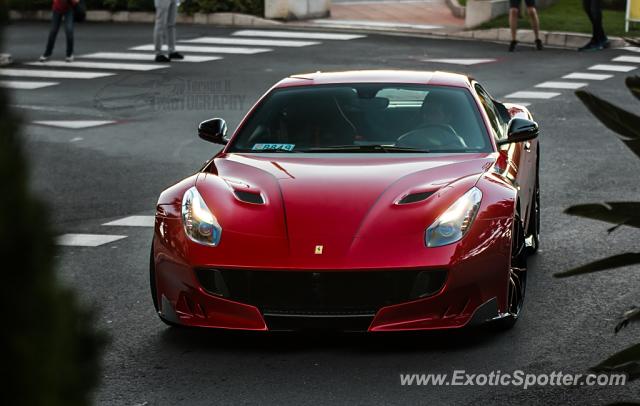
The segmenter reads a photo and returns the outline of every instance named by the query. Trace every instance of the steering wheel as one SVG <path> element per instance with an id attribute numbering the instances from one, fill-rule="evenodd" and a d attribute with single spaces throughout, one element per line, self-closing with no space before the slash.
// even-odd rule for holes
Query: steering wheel
<path id="1" fill-rule="evenodd" d="M 468 147 L 465 142 L 450 125 L 444 124 L 426 124 L 400 136 L 395 142 L 395 146 L 429 150 L 463 149 Z"/>

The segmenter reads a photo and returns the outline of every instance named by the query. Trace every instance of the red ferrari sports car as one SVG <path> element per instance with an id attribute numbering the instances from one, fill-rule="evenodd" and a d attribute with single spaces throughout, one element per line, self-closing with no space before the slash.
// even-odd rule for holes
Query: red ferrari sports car
<path id="1" fill-rule="evenodd" d="M 499 328 L 511 327 L 521 314 L 526 282 L 526 256 L 537 249 L 539 228 L 538 127 L 526 107 L 498 102 L 473 78 L 452 73 L 405 71 L 354 71 L 297 75 L 282 80 L 261 97 L 229 138 L 224 120 L 216 118 L 200 123 L 199 137 L 224 146 L 199 172 L 166 189 L 158 199 L 150 265 L 150 282 L 153 301 L 160 319 L 171 325 L 251 330 L 287 330 L 319 328 L 375 332 L 457 328 L 486 321 Z"/>

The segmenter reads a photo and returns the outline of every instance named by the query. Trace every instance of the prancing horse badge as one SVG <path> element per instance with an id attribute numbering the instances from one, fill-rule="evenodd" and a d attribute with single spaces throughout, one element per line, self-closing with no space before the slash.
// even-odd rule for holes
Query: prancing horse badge
<path id="1" fill-rule="evenodd" d="M 318 255 L 324 254 L 323 253 L 323 245 L 316 245 L 315 248 L 315 254 Z"/>

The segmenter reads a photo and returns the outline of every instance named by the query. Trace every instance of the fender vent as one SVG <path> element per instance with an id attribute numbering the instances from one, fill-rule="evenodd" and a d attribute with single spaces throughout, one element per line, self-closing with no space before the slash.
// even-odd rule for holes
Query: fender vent
<path id="1" fill-rule="evenodd" d="M 264 201 L 261 194 L 260 193 L 256 193 L 238 190 L 235 190 L 234 193 L 236 197 L 237 198 L 241 201 L 248 203 L 255 204 L 264 204 Z"/>
<path id="2" fill-rule="evenodd" d="M 400 205 L 413 203 L 425 200 L 434 193 L 432 192 L 420 192 L 418 193 L 413 193 L 406 196 L 401 199 L 396 203 Z"/>

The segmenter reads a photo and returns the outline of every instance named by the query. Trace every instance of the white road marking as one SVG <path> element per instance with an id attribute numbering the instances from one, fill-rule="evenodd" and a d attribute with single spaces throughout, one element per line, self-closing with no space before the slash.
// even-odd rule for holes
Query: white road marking
<path id="1" fill-rule="evenodd" d="M 587 86 L 587 83 L 579 82 L 565 82 L 553 81 L 544 82 L 536 85 L 535 88 L 542 88 L 563 89 L 578 89 Z"/>
<path id="2" fill-rule="evenodd" d="M 640 63 L 640 58 L 639 56 L 635 56 L 623 55 L 624 56 L 619 56 L 613 59 L 612 61 L 617 62 L 638 63 Z"/>
<path id="3" fill-rule="evenodd" d="M 73 79 L 92 79 L 104 77 L 113 76 L 115 73 L 99 72 L 73 71 L 59 70 L 47 70 L 25 69 L 0 69 L 0 75 L 5 76 L 33 77 L 48 78 Z"/>
<path id="4" fill-rule="evenodd" d="M 316 32 L 294 31 L 282 31 L 260 30 L 241 30 L 233 33 L 234 36 L 282 38 L 300 39 L 323 40 L 350 40 L 367 37 L 366 35 L 346 34 Z"/>
<path id="5" fill-rule="evenodd" d="M 222 53 L 227 54 L 254 54 L 273 51 L 272 49 L 264 48 L 231 47 L 221 47 L 199 46 L 192 46 L 178 45 L 175 49 L 179 52 L 188 52 L 205 53 L 218 54 Z M 150 44 L 130 48 L 131 50 L 146 51 L 152 51 L 155 49 L 154 45 Z"/>
<path id="6" fill-rule="evenodd" d="M 492 58 L 481 59 L 465 58 L 460 59 L 423 59 L 424 62 L 433 62 L 437 63 L 450 64 L 465 65 L 467 66 L 479 64 L 494 62 L 497 60 Z"/>
<path id="7" fill-rule="evenodd" d="M 566 75 L 561 78 L 565 79 L 569 79 L 588 80 L 605 80 L 613 77 L 614 75 L 607 74 L 585 73 L 575 72 L 577 73 L 571 73 Z"/>
<path id="8" fill-rule="evenodd" d="M 587 68 L 590 70 L 601 70 L 605 71 L 622 72 L 628 72 L 636 69 L 637 68 L 633 66 L 623 65 L 616 65 L 602 64 L 598 64 Z"/>
<path id="9" fill-rule="evenodd" d="M 518 91 L 505 96 L 507 98 L 535 99 L 549 99 L 560 95 L 562 93 L 550 92 L 528 91 Z"/>
<path id="10" fill-rule="evenodd" d="M 634 52 L 640 52 L 640 47 L 628 46 L 630 47 L 626 47 L 622 48 L 622 50 Z"/>
<path id="11" fill-rule="evenodd" d="M 69 246 L 95 247 L 112 242 L 126 238 L 128 236 L 118 235 L 90 234 L 65 234 L 58 237 L 56 242 L 58 245 Z"/>
<path id="12" fill-rule="evenodd" d="M 123 52 L 121 53 L 117 52 L 96 52 L 96 53 L 81 55 L 77 58 L 90 59 L 102 59 L 125 60 L 144 60 L 153 61 L 155 57 L 155 53 L 141 53 Z M 207 62 L 223 59 L 221 56 L 203 56 L 185 55 L 183 60 L 172 60 L 172 62 L 190 62 L 194 63 Z"/>
<path id="13" fill-rule="evenodd" d="M 117 70 L 140 71 L 149 71 L 168 68 L 171 65 L 149 64 L 116 63 L 104 62 L 75 61 L 70 63 L 62 61 L 52 61 L 50 62 L 46 62 L 45 66 L 58 67 L 79 68 L 96 69 Z M 38 66 L 43 64 L 40 62 L 30 62 L 25 64 L 27 65 Z"/>
<path id="14" fill-rule="evenodd" d="M 440 29 L 444 27 L 439 25 L 417 24 L 402 23 L 396 22 L 388 22 L 364 20 L 337 20 L 317 19 L 311 21 L 314 23 L 330 26 L 342 26 L 346 25 L 353 26 L 372 27 L 387 28 L 402 28 L 426 30 Z"/>
<path id="15" fill-rule="evenodd" d="M 50 121 L 33 121 L 32 124 L 54 127 L 72 129 L 82 129 L 101 126 L 115 123 L 117 121 L 105 120 L 54 120 Z"/>
<path id="16" fill-rule="evenodd" d="M 214 37 L 202 37 L 200 38 L 179 41 L 182 43 L 205 44 L 232 45 L 262 46 L 285 47 L 302 47 L 320 44 L 322 42 L 312 41 L 282 40 L 270 39 L 240 38 Z"/>
<path id="17" fill-rule="evenodd" d="M 130 216 L 121 219 L 102 224 L 104 226 L 120 226 L 143 227 L 154 227 L 155 223 L 155 216 Z"/>
<path id="18" fill-rule="evenodd" d="M 0 81 L 0 87 L 13 89 L 30 90 L 38 89 L 46 87 L 54 86 L 59 84 L 59 82 L 40 82 L 18 81 Z"/>

